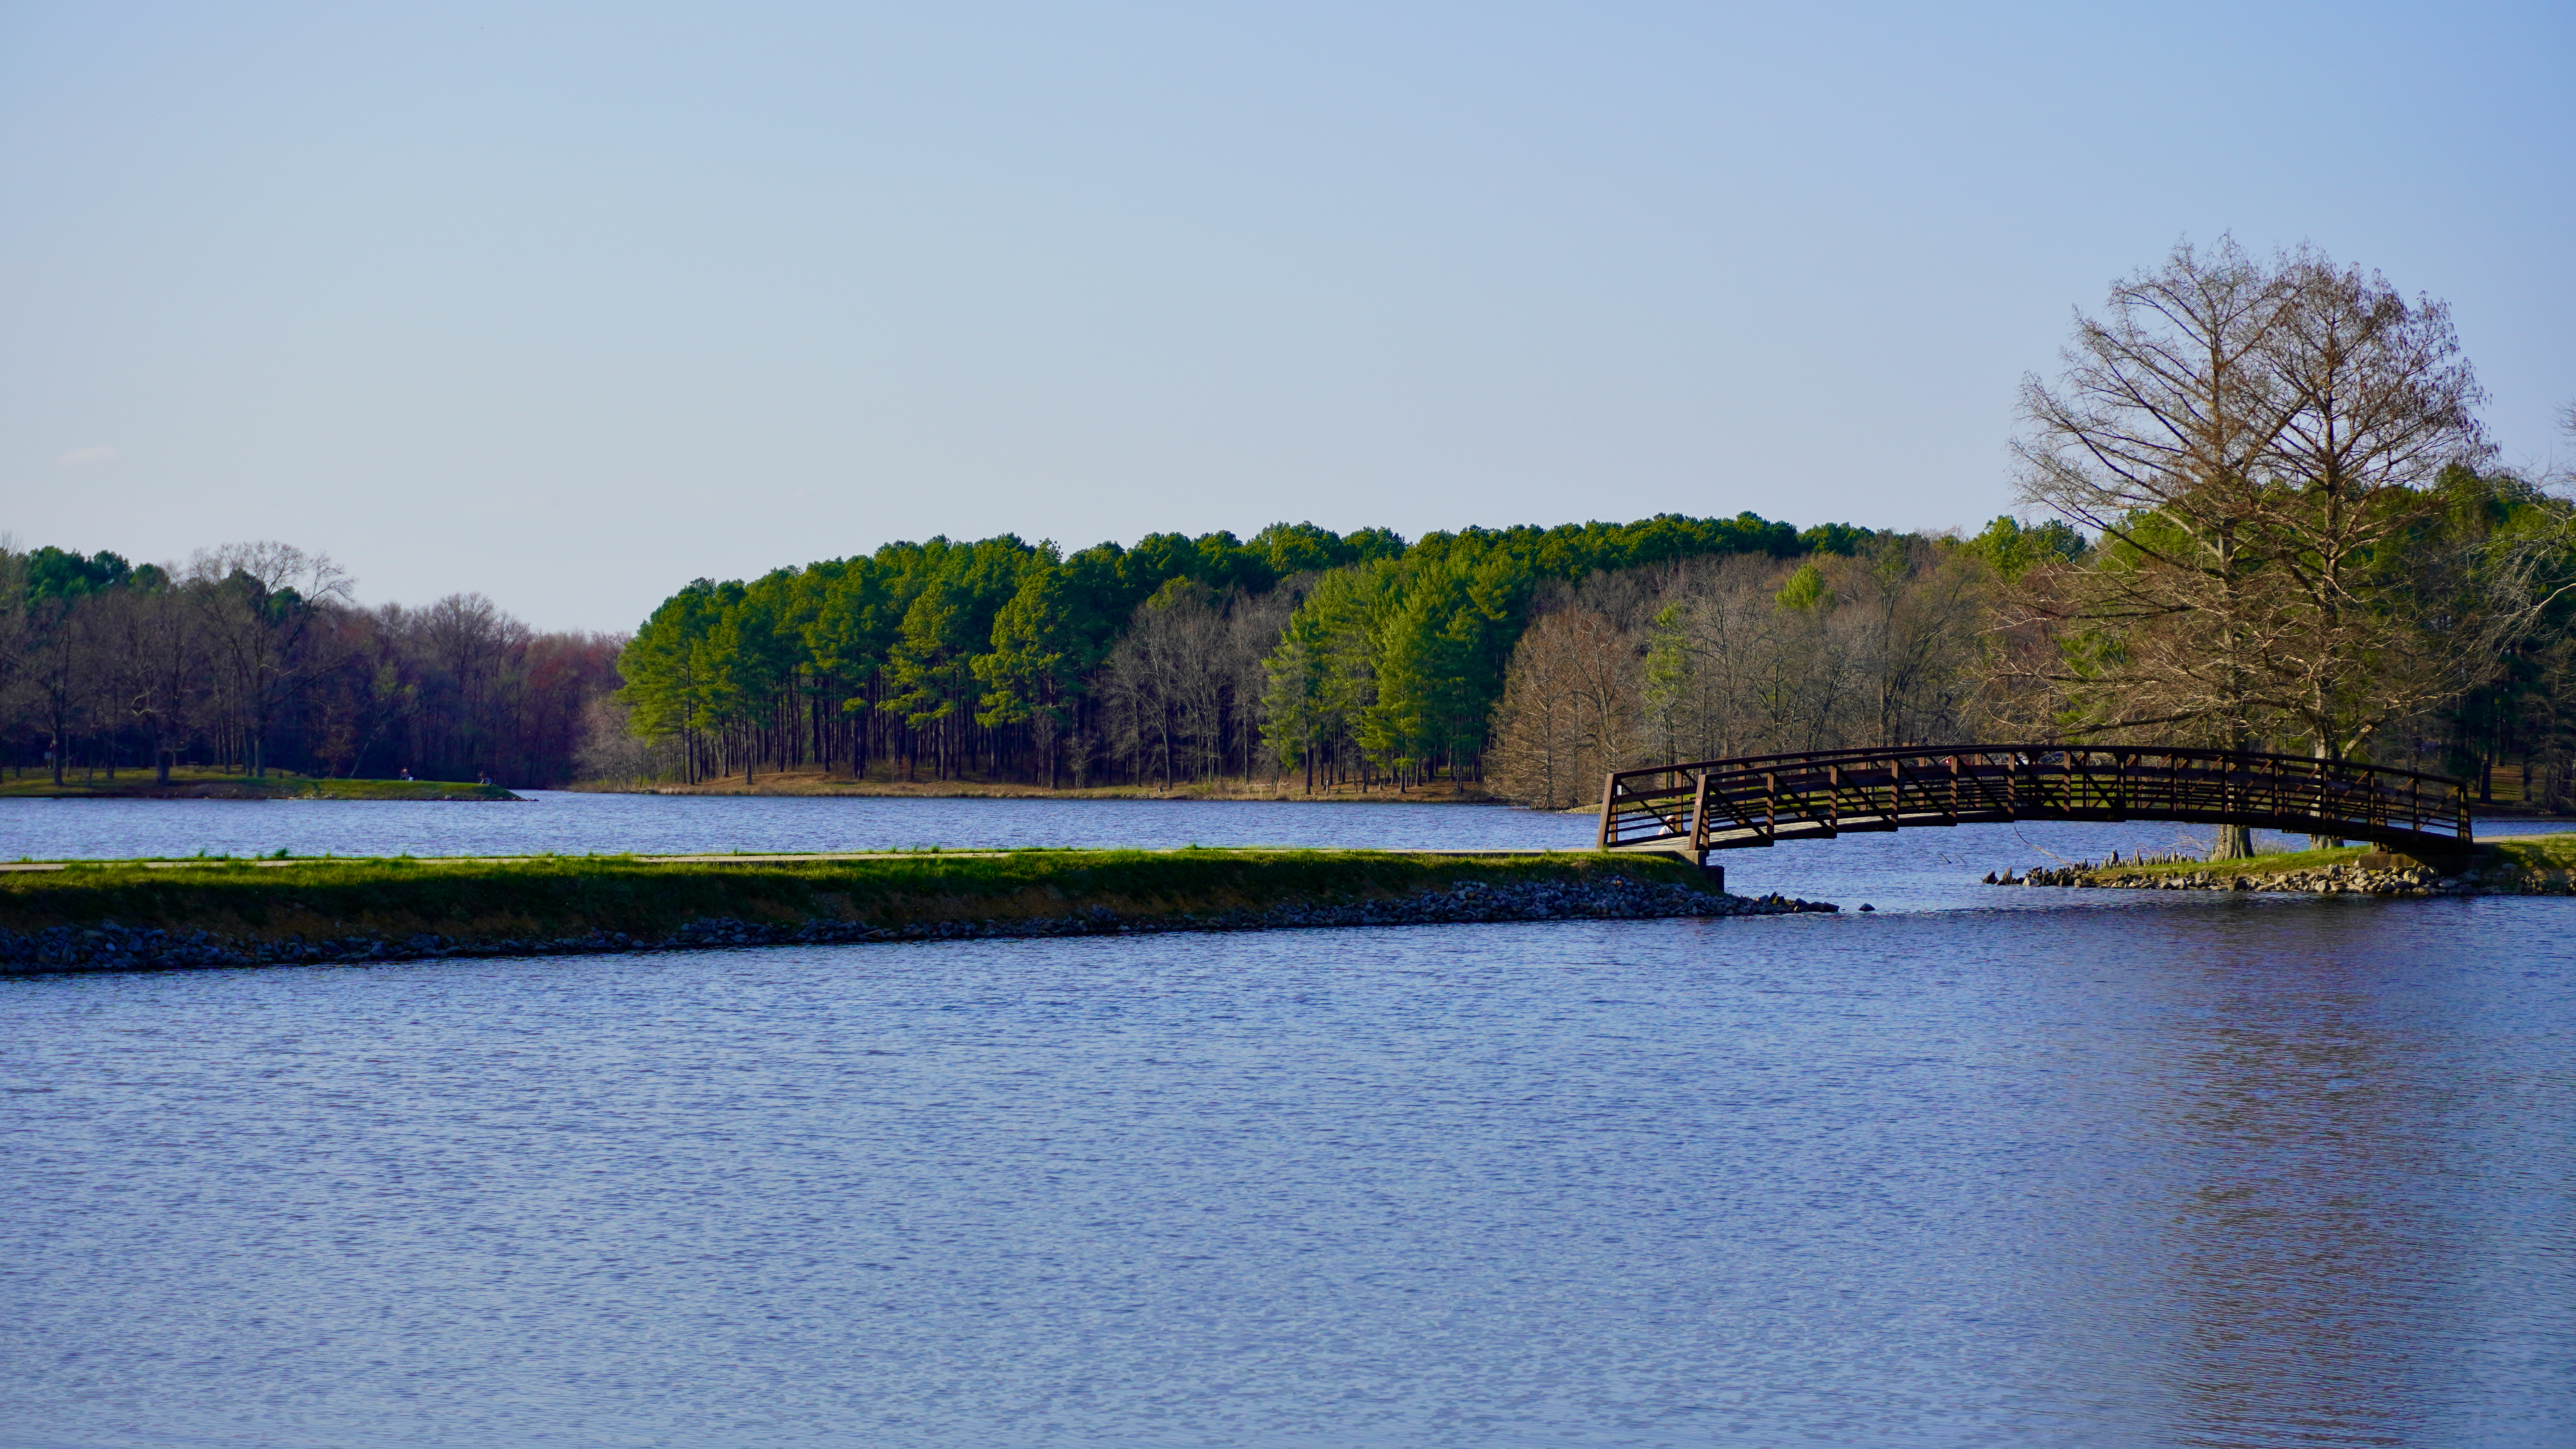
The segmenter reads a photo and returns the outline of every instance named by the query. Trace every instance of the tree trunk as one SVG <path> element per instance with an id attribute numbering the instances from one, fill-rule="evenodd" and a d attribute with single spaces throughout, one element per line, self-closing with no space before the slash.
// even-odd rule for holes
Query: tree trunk
<path id="1" fill-rule="evenodd" d="M 2241 825 L 2219 825 L 2217 829 L 2217 837 L 2208 859 L 2215 861 L 2248 859 L 2255 855 L 2251 828 Z"/>

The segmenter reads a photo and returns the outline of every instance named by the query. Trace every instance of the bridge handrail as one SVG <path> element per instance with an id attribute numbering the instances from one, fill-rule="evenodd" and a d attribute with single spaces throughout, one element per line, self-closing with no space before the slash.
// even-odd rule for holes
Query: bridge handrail
<path id="1" fill-rule="evenodd" d="M 1730 766 L 1742 774 L 1794 763 L 1832 763 L 1846 759 L 1924 759 L 1974 755 L 2031 755 L 2072 752 L 2182 757 L 2231 762 L 2241 761 L 2346 769 L 2452 787 L 2464 783 L 2453 777 L 2369 762 L 2319 759 L 2313 756 L 2251 751 L 2229 751 L 2207 747 L 2041 743 L 1877 747 L 1782 753 L 1631 768 L 1610 773 L 1611 782 L 1669 772 L 1707 772 Z"/>
<path id="2" fill-rule="evenodd" d="M 2357 826 L 2346 833 L 2413 841 L 2468 841 L 2471 831 L 2466 785 L 2450 776 L 2365 762 L 2196 746 L 2042 743 L 1915 745 L 1790 752 L 1632 768 L 1607 775 L 1600 812 L 1600 848 L 1661 847 L 1686 839 L 1694 850 L 1742 843 L 1740 832 L 1760 829 L 1766 845 L 1785 820 L 1801 832 L 1831 835 L 1846 829 L 1895 829 L 1900 818 L 1912 824 L 1958 824 L 1964 814 L 2008 818 L 2123 819 L 2130 815 L 2238 823 L 2270 828 Z M 1928 765 L 1952 779 L 1946 809 L 1932 799 L 1932 771 L 1919 781 L 1905 772 L 1907 764 Z M 1993 780 L 2036 773 L 2028 796 L 2018 784 L 1997 795 Z M 1885 778 L 1846 782 L 1841 769 L 1854 766 Z M 1961 797 L 1957 781 L 1982 780 L 1973 800 Z M 1759 804 L 1764 824 L 1743 813 Z M 2099 772 L 2118 772 L 2108 791 Z M 2072 790 L 2046 781 L 2081 780 Z"/>

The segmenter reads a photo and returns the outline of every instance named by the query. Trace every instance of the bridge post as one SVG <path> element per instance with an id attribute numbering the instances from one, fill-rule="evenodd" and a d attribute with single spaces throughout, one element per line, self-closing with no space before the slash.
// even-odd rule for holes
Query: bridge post
<path id="1" fill-rule="evenodd" d="M 1722 865 L 1711 864 L 1709 858 L 1713 852 L 1706 849 L 1696 849 L 1693 854 L 1710 887 L 1722 894 L 1726 890 L 1725 869 Z"/>

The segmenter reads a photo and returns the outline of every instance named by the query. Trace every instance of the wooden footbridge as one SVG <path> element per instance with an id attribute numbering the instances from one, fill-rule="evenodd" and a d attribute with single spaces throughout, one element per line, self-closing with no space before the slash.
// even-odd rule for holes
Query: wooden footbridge
<path id="1" fill-rule="evenodd" d="M 2286 755 L 2194 749 L 2025 744 L 1904 747 L 1758 756 L 1615 772 L 1606 781 L 1600 813 L 1600 848 L 1676 852 L 1706 866 L 1709 852 L 1904 828 L 2026 821 L 2161 821 L 2229 825 L 2366 840 L 2400 851 L 2457 853 L 2473 843 L 2467 790 L 2462 781 L 2407 770 Z"/>

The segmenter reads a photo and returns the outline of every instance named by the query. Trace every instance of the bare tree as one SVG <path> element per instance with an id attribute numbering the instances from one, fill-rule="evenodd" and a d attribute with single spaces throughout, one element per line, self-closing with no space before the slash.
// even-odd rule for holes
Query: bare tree
<path id="1" fill-rule="evenodd" d="M 2021 598 L 2030 620 L 2059 626 L 2041 646 L 2003 652 L 2049 687 L 2060 716 L 2079 735 L 2157 730 L 2242 749 L 2268 738 L 2302 739 L 2320 759 L 2361 751 L 2381 729 L 2477 684 L 2507 635 L 2528 617 L 2480 541 L 2443 525 L 2444 499 L 2430 486 L 2447 466 L 2480 464 L 2490 452 L 2471 412 L 2481 395 L 2440 303 L 2402 298 L 2381 278 L 2304 249 L 2261 266 L 2226 244 L 2207 260 L 2182 247 L 2160 272 L 2115 287 L 2107 321 L 2083 321 L 2060 386 L 2025 385 L 2024 497 L 2104 534 L 2083 568 L 2036 570 Z M 2214 858 L 2250 852 L 2249 832 L 2226 827 Z"/>
<path id="2" fill-rule="evenodd" d="M 1222 671 L 1229 705 L 1229 747 L 1241 763 L 1245 786 L 1251 786 L 1256 761 L 1267 753 L 1262 746 L 1267 722 L 1268 656 L 1278 645 L 1303 592 L 1302 581 L 1293 579 L 1260 594 L 1236 592 L 1227 601 L 1224 640 L 1217 667 Z M 1274 780 L 1277 764 L 1273 756 Z"/>
<path id="3" fill-rule="evenodd" d="M 1763 697 L 1783 748 L 1801 751 L 1832 749 L 1851 742 L 1872 691 L 1866 637 L 1866 614 L 1828 587 L 1801 588 L 1808 578 L 1822 580 L 1825 571 L 1804 564 L 1774 599 L 1782 615 L 1779 648 L 1764 662 Z"/>
<path id="4" fill-rule="evenodd" d="M 146 735 L 158 784 L 168 785 L 172 761 L 189 733 L 203 662 L 196 631 L 198 605 L 185 592 L 170 569 L 139 570 L 130 585 L 101 598 L 101 631 L 107 651 L 106 670 L 117 709 Z"/>
<path id="5" fill-rule="evenodd" d="M 432 751 L 488 770 L 498 765 L 493 755 L 495 740 L 508 733 L 511 722 L 498 713 L 517 692 L 504 689 L 504 674 L 525 651 L 532 631 L 480 593 L 449 595 L 413 616 L 420 652 L 428 667 L 420 718 L 436 722 L 444 738 L 421 743 Z"/>
<path id="6" fill-rule="evenodd" d="M 1637 651 L 1605 619 L 1589 610 L 1569 609 L 1543 616 L 1526 631 L 1516 647 L 1499 706 L 1488 777 L 1501 794 L 1547 809 L 1560 809 L 1595 797 L 1605 774 L 1627 763 L 1634 723 L 1632 698 Z"/>
<path id="7" fill-rule="evenodd" d="M 2511 609 L 2459 607 L 2469 597 L 2457 588 L 2423 587 L 2440 576 L 2442 560 L 2426 554 L 2458 543 L 2438 536 L 2443 500 L 2428 487 L 2446 466 L 2481 464 L 2491 451 L 2471 410 L 2483 396 L 2453 334 L 2446 306 L 2428 300 L 2406 301 L 2380 278 L 2303 251 L 2284 266 L 2288 297 L 2265 348 L 2267 364 L 2292 412 L 2263 461 L 2270 486 L 2257 493 L 2267 566 L 2265 585 L 2281 618 L 2277 646 L 2261 660 L 2265 694 L 2321 759 L 2340 759 L 2362 748 L 2387 723 L 2464 692 L 2484 677 L 2516 620 Z"/>
<path id="8" fill-rule="evenodd" d="M 22 668 L 23 687 L 34 703 L 39 723 L 50 741 L 47 753 L 53 784 L 63 785 L 73 734 L 89 725 L 97 682 L 97 667 L 102 653 L 97 640 L 97 600 L 84 595 L 49 597 L 26 604 L 27 623 Z"/>
<path id="9" fill-rule="evenodd" d="M 1191 745 L 1203 742 L 1215 723 L 1207 665 L 1220 636 L 1221 624 L 1208 599 L 1205 585 L 1177 578 L 1135 610 L 1129 629 L 1108 656 L 1097 687 L 1109 715 L 1117 745 L 1132 761 L 1137 774 L 1159 773 L 1164 790 L 1171 790 Z"/>
<path id="10" fill-rule="evenodd" d="M 1857 557 L 1810 559 L 1792 567 L 1768 558 L 1742 557 L 1669 571 L 1651 613 L 1632 631 L 1640 646 L 1639 745 L 1642 757 L 1668 762 L 1959 737 L 1973 702 L 1993 571 L 1955 541 L 1888 536 Z"/>
<path id="11" fill-rule="evenodd" d="M 587 700 L 583 707 L 583 737 L 575 752 L 578 777 L 585 780 L 627 783 L 664 778 L 680 773 L 680 744 L 674 735 L 648 739 L 635 735 L 628 725 L 629 707 L 603 693 Z"/>
<path id="12" fill-rule="evenodd" d="M 1643 712 L 1654 748 L 1671 762 L 1752 754 L 1771 748 L 1780 735 L 1776 690 L 1767 689 L 1784 649 L 1784 615 L 1776 601 L 1782 568 L 1768 558 L 1738 556 L 1675 574 L 1648 626 Z"/>
<path id="13" fill-rule="evenodd" d="M 1858 635 L 1858 655 L 1871 719 L 1858 728 L 1846 727 L 1838 743 L 1895 745 L 1956 737 L 1969 689 L 1970 666 L 1977 656 L 1990 574 L 1978 559 L 1962 550 L 1918 535 L 1881 538 L 1864 556 L 1838 561 L 1824 572 L 1844 602 L 1838 622 Z"/>
<path id="14" fill-rule="evenodd" d="M 28 611 L 28 555 L 17 548 L 12 535 L 0 532 L 0 723 L 11 718 L 24 691 L 33 624 Z"/>
<path id="15" fill-rule="evenodd" d="M 326 557 L 276 542 L 254 542 L 199 552 L 192 561 L 191 577 L 203 610 L 200 621 L 220 693 L 239 732 L 244 758 L 253 776 L 265 775 L 265 743 L 279 711 L 310 674 L 314 663 L 305 647 L 321 608 L 348 604 L 352 580 Z"/>
<path id="16" fill-rule="evenodd" d="M 2103 537 L 2091 568 L 2034 570 L 2019 601 L 2035 623 L 2072 627 L 2062 647 L 2013 651 L 1999 658 L 2028 673 L 2007 686 L 2050 694 L 2076 733 L 2181 735 L 2240 750 L 2262 734 L 2258 663 L 2279 644 L 2254 582 L 2260 567 L 2261 472 L 2297 413 L 2298 401 L 2275 374 L 2270 356 L 2291 286 L 2224 238 L 2208 255 L 2181 244 L 2160 268 L 2115 284 L 2101 320 L 2079 316 L 2059 383 L 2024 380 L 2021 497 Z M 2222 826 L 2214 859 L 2251 855 L 2250 831 Z"/>

